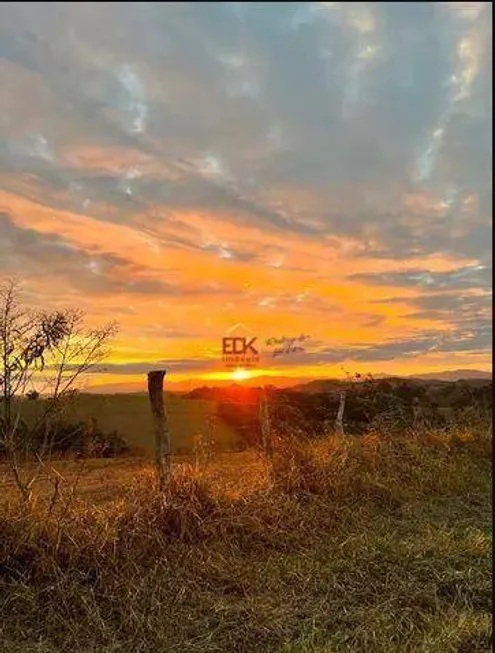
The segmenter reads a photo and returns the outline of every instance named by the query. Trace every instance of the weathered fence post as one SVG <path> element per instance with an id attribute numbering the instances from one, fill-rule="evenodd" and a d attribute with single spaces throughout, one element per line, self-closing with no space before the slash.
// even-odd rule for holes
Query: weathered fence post
<path id="1" fill-rule="evenodd" d="M 343 416 L 344 416 L 345 402 L 346 395 L 345 391 L 340 393 L 340 400 L 338 412 L 335 424 L 335 429 L 338 434 L 344 435 Z"/>
<path id="2" fill-rule="evenodd" d="M 412 405 L 413 415 L 413 427 L 417 430 L 421 430 L 425 425 L 424 421 L 424 417 L 418 397 L 415 397 L 413 401 L 413 407 Z"/>
<path id="3" fill-rule="evenodd" d="M 266 388 L 263 388 L 260 400 L 259 415 L 262 437 L 262 443 L 265 454 L 270 458 L 272 457 L 273 451 L 271 436 L 270 420 L 266 392 Z"/>
<path id="4" fill-rule="evenodd" d="M 170 478 L 171 469 L 170 454 L 170 434 L 164 405 L 163 390 L 163 380 L 166 374 L 166 370 L 156 370 L 148 373 L 148 393 L 152 412 L 155 437 L 155 461 L 160 491 L 163 490 Z"/>

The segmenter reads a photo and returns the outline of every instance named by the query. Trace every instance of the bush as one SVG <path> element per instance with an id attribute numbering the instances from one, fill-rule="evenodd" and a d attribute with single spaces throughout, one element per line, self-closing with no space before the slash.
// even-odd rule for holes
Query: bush
<path id="1" fill-rule="evenodd" d="M 65 454 L 71 453 L 93 457 L 112 457 L 126 454 L 130 452 L 130 448 L 126 441 L 116 430 L 106 433 L 100 430 L 95 419 L 90 420 L 90 425 L 83 422 L 71 422 L 61 419 L 56 419 L 41 423 L 34 428 L 30 427 L 25 421 L 21 421 L 16 432 L 17 441 L 22 444 L 22 449 L 28 454 L 42 454 L 46 453 Z M 4 452 L 0 442 L 0 454 Z"/>

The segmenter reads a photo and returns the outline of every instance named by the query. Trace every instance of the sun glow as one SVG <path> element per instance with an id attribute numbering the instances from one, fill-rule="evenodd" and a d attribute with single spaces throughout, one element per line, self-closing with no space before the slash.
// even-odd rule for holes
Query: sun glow
<path id="1" fill-rule="evenodd" d="M 238 381 L 247 379 L 251 376 L 250 372 L 242 368 L 237 368 L 237 369 L 233 371 L 231 375 L 232 379 L 236 380 Z"/>

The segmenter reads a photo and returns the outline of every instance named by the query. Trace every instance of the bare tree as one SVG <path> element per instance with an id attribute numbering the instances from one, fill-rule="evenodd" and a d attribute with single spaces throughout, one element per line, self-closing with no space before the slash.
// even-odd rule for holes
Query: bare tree
<path id="1" fill-rule="evenodd" d="M 68 393 L 76 386 L 80 377 L 95 369 L 95 367 L 104 361 L 110 353 L 109 342 L 117 333 L 117 323 L 111 322 L 96 328 L 90 328 L 86 325 L 84 312 L 78 309 L 68 309 L 64 314 L 66 325 L 64 335 L 50 350 L 50 366 L 54 373 L 52 378 L 48 378 L 48 384 L 51 390 L 50 395 L 55 398 Z"/>
<path id="2" fill-rule="evenodd" d="M 53 417 L 58 414 L 66 399 L 76 387 L 83 375 L 89 372 L 105 359 L 109 352 L 108 347 L 109 341 L 117 332 L 117 324 L 111 323 L 98 328 L 86 327 L 84 313 L 78 310 L 67 310 L 51 312 L 30 310 L 23 305 L 19 284 L 10 279 L 0 284 L 0 386 L 2 409 L 0 424 L 0 447 L 4 450 L 17 487 L 25 504 L 30 504 L 32 499 L 32 486 L 51 452 Z M 35 385 L 41 388 L 45 399 L 38 423 L 28 428 L 21 428 L 22 399 L 27 387 Z M 45 432 L 41 445 L 33 452 L 29 436 L 41 426 Z M 34 453 L 38 460 L 38 466 L 32 469 L 23 464 L 29 454 Z"/>

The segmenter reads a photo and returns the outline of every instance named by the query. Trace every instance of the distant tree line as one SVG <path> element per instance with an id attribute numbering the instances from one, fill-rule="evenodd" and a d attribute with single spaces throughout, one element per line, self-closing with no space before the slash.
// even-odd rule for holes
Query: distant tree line
<path id="1" fill-rule="evenodd" d="M 476 385 L 464 381 L 435 383 L 366 377 L 356 382 L 336 384 L 333 389 L 325 392 L 307 392 L 290 389 L 266 388 L 271 426 L 279 434 L 299 434 L 303 437 L 322 437 L 332 429 L 338 410 L 341 390 L 345 390 L 346 394 L 344 421 L 346 432 L 352 435 L 362 435 L 375 430 L 385 430 L 390 433 L 400 433 L 412 428 L 441 428 L 453 424 L 466 427 L 482 423 L 486 425 L 492 421 L 492 382 Z M 198 388 L 186 395 L 190 398 L 214 400 L 217 405 L 217 416 L 236 429 L 244 446 L 252 446 L 260 442 L 259 405 L 262 389 L 233 386 L 226 388 Z"/>

